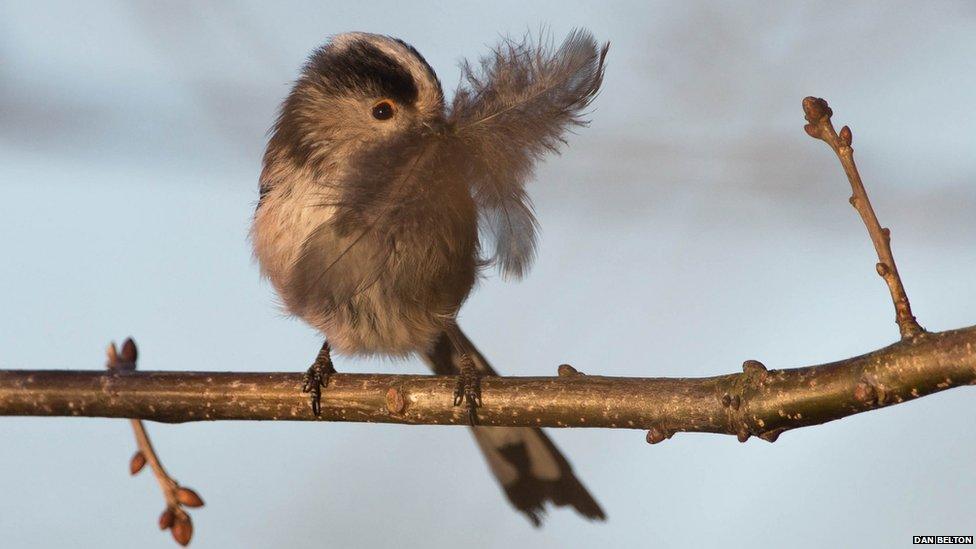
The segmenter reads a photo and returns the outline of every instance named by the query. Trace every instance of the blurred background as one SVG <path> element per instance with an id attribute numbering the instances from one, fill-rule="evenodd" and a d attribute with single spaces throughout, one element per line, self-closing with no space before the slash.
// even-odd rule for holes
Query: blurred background
<path id="1" fill-rule="evenodd" d="M 850 188 L 832 152 L 803 133 L 802 97 L 827 97 L 838 125 L 850 124 L 862 174 L 882 223 L 892 228 L 894 252 L 920 323 L 934 331 L 976 323 L 976 110 L 976 6 L 970 2 L 754 2 L 275 2 L 4 2 L 0 10 L 0 368 L 101 369 L 107 342 L 135 336 L 143 370 L 304 370 L 321 341 L 310 328 L 281 314 L 271 288 L 259 278 L 247 238 L 267 129 L 306 55 L 335 32 L 362 30 L 395 35 L 418 47 L 451 90 L 459 80 L 458 60 L 479 56 L 504 33 L 518 35 L 547 23 L 558 39 L 579 25 L 612 42 L 605 84 L 590 119 L 560 156 L 548 158 L 531 187 L 542 228 L 539 259 L 527 280 L 513 285 L 488 276 L 462 311 L 462 326 L 501 372 L 550 376 L 565 361 L 588 373 L 636 376 L 704 376 L 735 372 L 746 358 L 780 369 L 841 359 L 887 345 L 898 337 L 888 291 L 874 271 L 875 252 L 856 212 L 847 204 Z M 957 389 L 899 406 L 785 434 L 776 445 L 724 436 L 682 434 L 650 447 L 639 430 L 550 430 L 610 517 L 606 524 L 589 524 L 565 509 L 553 511 L 540 531 L 509 507 L 464 428 L 353 424 L 217 423 L 148 426 L 165 464 L 179 481 L 198 490 L 208 505 L 194 513 L 194 547 L 609 547 L 903 546 L 918 534 L 972 534 L 976 492 L 972 389 Z M 135 445 L 127 421 L 97 419 L 0 418 L 0 537 L 3 547 L 175 547 L 155 523 L 164 504 L 150 473 L 129 479 L 126 465 Z M 340 371 L 424 372 L 422 364 L 338 359 Z"/>

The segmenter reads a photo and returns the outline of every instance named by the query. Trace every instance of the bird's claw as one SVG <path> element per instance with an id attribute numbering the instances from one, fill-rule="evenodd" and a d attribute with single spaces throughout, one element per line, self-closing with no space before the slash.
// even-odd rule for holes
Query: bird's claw
<path id="1" fill-rule="evenodd" d="M 481 380 L 479 375 L 468 372 L 462 372 L 457 378 L 457 382 L 454 394 L 453 405 L 458 406 L 465 404 L 468 410 L 469 418 L 471 425 L 477 424 L 477 408 L 482 407 L 481 386 Z"/>
<path id="2" fill-rule="evenodd" d="M 327 385 L 329 377 L 334 371 L 330 363 L 324 363 L 317 360 L 306 372 L 303 377 L 302 393 L 309 393 L 310 402 L 313 414 L 318 418 L 321 414 L 321 389 Z"/>

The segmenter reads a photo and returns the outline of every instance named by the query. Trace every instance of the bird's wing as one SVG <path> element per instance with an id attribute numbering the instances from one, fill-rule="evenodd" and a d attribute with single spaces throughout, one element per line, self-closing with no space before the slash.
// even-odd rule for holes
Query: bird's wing
<path id="1" fill-rule="evenodd" d="M 599 45 L 588 31 L 576 30 L 556 49 L 541 36 L 535 43 L 529 36 L 519 41 L 504 40 L 475 66 L 467 62 L 462 63 L 463 80 L 455 95 L 450 115 L 458 140 L 471 164 L 468 174 L 473 196 L 480 207 L 482 234 L 492 241 L 493 258 L 503 274 L 518 278 L 526 272 L 534 255 L 536 221 L 525 188 L 537 160 L 547 152 L 557 152 L 571 128 L 585 124 L 584 110 L 596 96 L 603 78 L 605 57 L 610 44 Z"/>

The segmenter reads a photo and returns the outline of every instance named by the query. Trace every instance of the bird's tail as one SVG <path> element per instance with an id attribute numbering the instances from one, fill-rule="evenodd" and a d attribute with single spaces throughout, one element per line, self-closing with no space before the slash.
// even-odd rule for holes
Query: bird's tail
<path id="1" fill-rule="evenodd" d="M 557 506 L 570 505 L 588 519 L 602 520 L 606 518 L 603 510 L 573 473 L 570 464 L 549 438 L 539 428 L 517 427 L 484 427 L 474 426 L 472 432 L 488 463 L 489 467 L 501 485 L 511 503 L 537 526 L 541 525 L 547 501 Z M 442 334 L 428 352 L 422 356 L 435 373 L 441 375 L 456 375 L 459 371 L 459 355 L 446 334 Z M 457 329 L 463 344 L 470 352 L 472 361 L 483 375 L 497 375 L 490 365 L 463 333 Z"/>

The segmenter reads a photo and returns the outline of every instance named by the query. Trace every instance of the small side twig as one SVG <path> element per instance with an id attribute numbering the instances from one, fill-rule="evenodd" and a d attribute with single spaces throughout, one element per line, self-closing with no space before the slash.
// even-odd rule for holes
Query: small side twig
<path id="1" fill-rule="evenodd" d="M 193 529 L 191 519 L 184 507 L 202 507 L 204 503 L 198 494 L 193 490 L 179 485 L 166 471 L 153 447 L 142 420 L 130 419 L 138 449 L 130 461 L 130 473 L 134 475 L 140 472 L 148 462 L 159 484 L 166 501 L 166 507 L 159 518 L 159 529 L 169 529 L 175 541 L 184 546 L 188 545 L 192 537 Z M 110 371 L 119 372 L 132 371 L 136 370 L 137 349 L 133 340 L 129 337 L 123 344 L 119 352 L 113 342 L 107 348 L 107 361 L 106 366 Z"/>
<path id="2" fill-rule="evenodd" d="M 832 111 L 824 98 L 806 97 L 803 101 L 803 107 L 808 124 L 804 128 L 809 135 L 828 144 L 838 157 L 849 180 L 853 191 L 850 202 L 860 215 L 868 231 L 878 255 L 877 271 L 887 284 L 895 307 L 897 323 L 903 340 L 908 340 L 925 332 L 912 313 L 910 303 L 898 272 L 890 247 L 890 230 L 881 226 L 871 204 L 853 158 L 852 133 L 848 126 L 844 126 L 838 135 L 831 121 Z"/>

